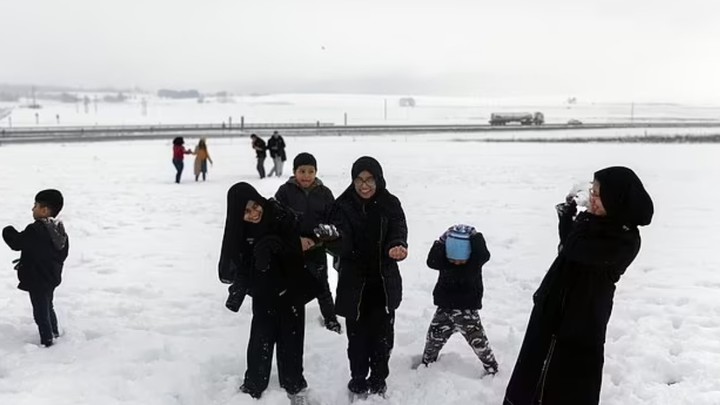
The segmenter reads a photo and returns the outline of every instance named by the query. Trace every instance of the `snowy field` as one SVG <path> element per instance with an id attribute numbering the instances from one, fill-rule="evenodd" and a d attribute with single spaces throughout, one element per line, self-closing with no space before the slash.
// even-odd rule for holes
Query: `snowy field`
<path id="1" fill-rule="evenodd" d="M 601 402 L 607 405 L 720 404 L 720 258 L 717 254 L 720 192 L 717 185 L 719 145 L 511 144 L 456 142 L 438 137 L 361 137 L 287 138 L 289 158 L 304 150 L 317 155 L 320 176 L 337 196 L 350 182 L 349 168 L 357 156 L 375 155 L 384 166 L 389 189 L 401 199 L 408 217 L 410 257 L 400 265 L 404 281 L 404 299 L 398 311 L 387 399 L 370 398 L 365 404 L 500 404 L 531 310 L 531 296 L 555 255 L 557 240 L 554 206 L 578 180 L 591 180 L 593 171 L 617 163 L 634 168 L 655 200 L 656 212 L 652 225 L 641 230 L 643 245 L 639 256 L 620 281 L 608 333 Z M 170 141 L 122 143 L 23 145 L 0 147 L 2 167 L 0 225 L 26 226 L 35 193 L 42 188 L 57 187 L 67 196 L 63 215 L 72 244 L 62 284 L 54 297 L 63 336 L 50 349 L 40 348 L 27 294 L 16 289 L 15 274 L 10 263 L 18 255 L 2 245 L 0 259 L 0 405 L 141 404 L 146 405 L 287 404 L 285 393 L 279 388 L 275 369 L 268 389 L 259 402 L 237 391 L 243 376 L 251 313 L 248 299 L 238 315 L 223 308 L 227 290 L 217 279 L 216 267 L 224 221 L 226 189 L 236 181 L 248 181 L 270 196 L 286 178 L 257 180 L 249 140 L 211 140 L 208 148 L 215 162 L 206 184 L 191 181 L 191 161 L 187 161 L 183 184 L 174 184 Z M 484 268 L 485 298 L 481 315 L 501 370 L 496 376 L 483 378 L 481 365 L 459 334 L 452 337 L 437 363 L 426 369 L 410 370 L 411 357 L 421 353 L 433 309 L 431 293 L 437 275 L 424 264 L 430 244 L 449 224 L 470 222 L 485 234 L 493 258 Z M 349 375 L 345 338 L 320 328 L 317 303 L 307 306 L 305 369 L 311 392 L 326 405 L 347 404 L 346 385 Z"/>
<path id="2" fill-rule="evenodd" d="M 194 99 L 182 100 L 161 99 L 151 94 L 128 94 L 129 98 L 125 103 L 111 103 L 102 101 L 105 94 L 87 94 L 91 101 L 86 108 L 83 103 L 63 103 L 47 100 L 36 100 L 43 107 L 37 110 L 21 107 L 31 103 L 31 99 L 22 99 L 17 103 L 0 102 L 0 112 L 5 108 L 13 108 L 11 116 L 0 120 L 0 128 L 16 127 L 92 125 L 221 124 L 230 120 L 237 126 L 243 116 L 246 123 L 308 124 L 318 122 L 342 125 L 347 121 L 347 125 L 420 124 L 487 124 L 491 113 L 506 112 L 544 112 L 546 123 L 563 124 L 572 119 L 580 119 L 583 123 L 648 122 L 720 121 L 720 106 L 708 104 L 645 103 L 581 100 L 569 105 L 565 97 L 513 98 L 414 96 L 416 107 L 400 107 L 400 100 L 405 95 L 315 94 L 274 94 L 251 96 L 236 96 L 224 99 L 207 96 L 201 104 Z"/>

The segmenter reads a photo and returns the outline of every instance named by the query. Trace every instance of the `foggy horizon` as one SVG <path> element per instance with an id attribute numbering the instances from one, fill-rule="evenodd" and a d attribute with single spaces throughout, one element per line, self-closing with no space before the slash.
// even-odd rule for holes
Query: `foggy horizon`
<path id="1" fill-rule="evenodd" d="M 48 0 L 13 1 L 4 6 L 8 19 L 0 28 L 0 38 L 6 39 L 1 49 L 6 63 L 0 64 L 0 83 L 81 88 L 196 89 L 203 92 L 228 91 L 234 93 L 338 93 L 500 97 L 576 97 L 580 100 L 630 100 L 656 102 L 720 102 L 720 81 L 715 77 L 720 68 L 720 55 L 710 50 L 719 48 L 720 28 L 715 22 L 720 7 L 710 0 L 691 0 L 681 3 L 638 0 L 632 2 L 552 0 L 539 5 L 529 0 L 514 0 L 500 4 L 485 5 L 466 0 L 452 0 L 442 3 L 399 1 L 394 2 L 309 0 L 300 4 L 283 0 L 244 5 L 228 0 L 210 2 L 156 0 L 152 3 L 108 1 L 101 4 L 87 0 L 75 0 L 62 4 Z"/>

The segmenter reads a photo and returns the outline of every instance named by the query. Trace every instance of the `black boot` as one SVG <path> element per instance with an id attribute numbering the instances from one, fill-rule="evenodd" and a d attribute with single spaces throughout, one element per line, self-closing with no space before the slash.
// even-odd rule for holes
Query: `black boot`
<path id="1" fill-rule="evenodd" d="M 384 396 L 387 390 L 387 386 L 384 379 L 376 379 L 371 377 L 368 382 L 369 390 L 370 393 L 382 396 Z"/>
<path id="2" fill-rule="evenodd" d="M 255 399 L 259 399 L 261 397 L 262 393 L 252 389 L 251 389 L 244 384 L 239 387 L 240 391 L 249 395 L 253 398 Z"/>
<path id="3" fill-rule="evenodd" d="M 369 388 L 367 380 L 363 378 L 354 378 L 349 381 L 348 386 L 348 390 L 354 394 L 362 395 L 363 394 L 367 394 Z"/>

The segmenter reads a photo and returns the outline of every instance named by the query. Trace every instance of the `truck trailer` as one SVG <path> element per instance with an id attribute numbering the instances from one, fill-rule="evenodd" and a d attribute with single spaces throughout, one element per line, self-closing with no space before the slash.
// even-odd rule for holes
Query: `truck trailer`
<path id="1" fill-rule="evenodd" d="M 518 123 L 522 125 L 540 125 L 544 124 L 544 116 L 541 112 L 529 113 L 521 112 L 523 113 L 515 113 L 511 112 L 509 113 L 492 113 L 489 123 L 494 126 L 501 125 L 505 125 L 509 123 Z"/>

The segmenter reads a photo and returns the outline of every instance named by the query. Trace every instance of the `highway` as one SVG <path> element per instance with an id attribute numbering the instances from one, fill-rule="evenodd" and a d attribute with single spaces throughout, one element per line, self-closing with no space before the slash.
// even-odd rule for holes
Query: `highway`
<path id="1" fill-rule="evenodd" d="M 348 135 L 352 136 L 394 134 L 463 133 L 484 133 L 493 132 L 501 136 L 505 132 L 533 131 L 537 132 L 554 131 L 585 131 L 615 129 L 654 129 L 661 128 L 670 129 L 675 128 L 679 129 L 720 128 L 720 121 L 686 122 L 636 122 L 570 125 L 566 124 L 520 125 L 492 126 L 488 124 L 472 125 L 378 125 L 348 126 L 322 123 L 275 124 L 270 123 L 228 127 L 220 125 L 199 124 L 195 125 L 154 125 L 110 126 L 73 126 L 0 128 L 0 144 L 21 143 L 112 141 L 129 140 L 147 140 L 170 139 L 176 136 L 190 137 L 223 138 L 248 136 L 252 133 L 257 133 L 262 136 L 267 136 L 274 130 L 279 130 L 283 136 L 339 136 Z"/>

